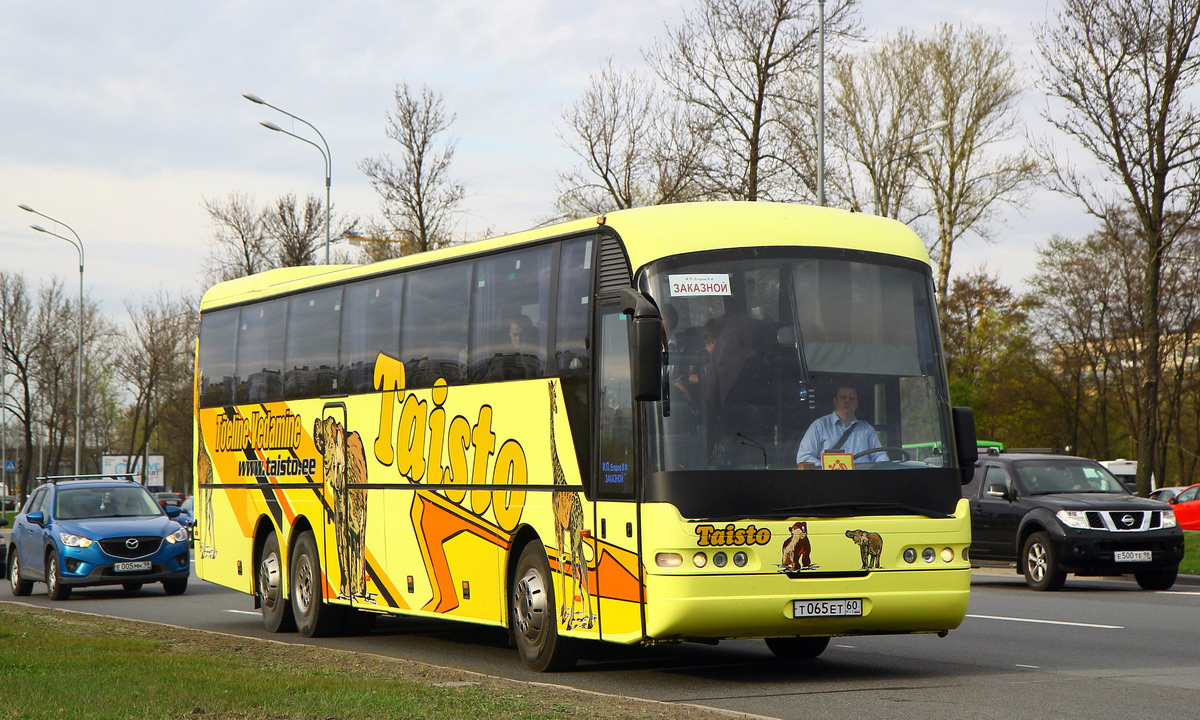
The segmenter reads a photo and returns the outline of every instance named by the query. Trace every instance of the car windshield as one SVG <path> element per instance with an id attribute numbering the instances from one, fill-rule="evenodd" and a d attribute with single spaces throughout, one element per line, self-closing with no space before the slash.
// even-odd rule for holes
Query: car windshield
<path id="1" fill-rule="evenodd" d="M 55 515 L 59 520 L 68 520 L 109 517 L 130 517 L 159 515 L 163 512 L 145 489 L 135 486 L 101 487 L 59 489 L 56 500 Z"/>
<path id="2" fill-rule="evenodd" d="M 1081 461 L 1059 460 L 1031 460 L 1014 463 L 1018 479 L 1026 494 L 1073 493 L 1104 493 L 1127 494 L 1129 493 L 1119 480 L 1098 464 Z"/>

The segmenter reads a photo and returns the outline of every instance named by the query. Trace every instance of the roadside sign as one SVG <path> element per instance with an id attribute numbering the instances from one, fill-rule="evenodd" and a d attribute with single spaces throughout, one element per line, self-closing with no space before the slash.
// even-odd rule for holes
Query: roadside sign
<path id="1" fill-rule="evenodd" d="M 132 473 L 142 475 L 142 455 L 130 457 L 125 455 L 106 454 L 101 456 L 101 474 L 117 474 Z M 164 455 L 150 454 L 148 458 L 148 472 L 145 480 L 148 487 L 161 487 L 164 483 Z"/>
<path id="2" fill-rule="evenodd" d="M 6 472 L 17 472 L 17 464 L 15 460 L 7 460 L 4 468 Z"/>

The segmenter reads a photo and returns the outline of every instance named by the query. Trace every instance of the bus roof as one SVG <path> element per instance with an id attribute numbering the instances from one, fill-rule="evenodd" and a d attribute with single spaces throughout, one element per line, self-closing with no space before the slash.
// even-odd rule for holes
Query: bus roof
<path id="1" fill-rule="evenodd" d="M 787 246 L 802 245 L 878 252 L 930 263 L 923 241 L 906 225 L 888 218 L 825 207 L 779 203 L 727 201 L 663 205 L 616 211 L 599 216 L 536 228 L 512 234 L 365 265 L 332 265 L 280 268 L 218 284 L 206 291 L 201 303 L 201 310 L 263 298 L 305 288 L 340 282 L 507 248 L 551 238 L 581 233 L 605 225 L 623 239 L 634 272 L 650 262 L 669 256 L 692 252 L 744 246 Z"/>

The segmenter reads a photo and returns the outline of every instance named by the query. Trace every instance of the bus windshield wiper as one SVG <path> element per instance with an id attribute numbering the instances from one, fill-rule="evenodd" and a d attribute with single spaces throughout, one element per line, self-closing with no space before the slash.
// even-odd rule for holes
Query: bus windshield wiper
<path id="1" fill-rule="evenodd" d="M 951 518 L 951 515 L 938 511 L 900 503 L 880 502 L 847 502 L 845 503 L 830 503 L 780 508 L 773 509 L 772 513 L 789 513 L 825 517 L 833 517 L 862 514 L 869 514 L 873 512 L 880 514 L 918 514 L 936 518 Z"/>

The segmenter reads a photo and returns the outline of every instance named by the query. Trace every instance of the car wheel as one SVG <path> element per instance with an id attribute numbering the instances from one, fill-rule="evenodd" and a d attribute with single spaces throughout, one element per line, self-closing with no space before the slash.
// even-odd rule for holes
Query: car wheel
<path id="1" fill-rule="evenodd" d="M 1135 577 L 1138 584 L 1142 589 L 1160 591 L 1169 589 L 1175 584 L 1178 573 L 1178 567 L 1168 570 L 1164 570 L 1148 571 L 1135 573 Z"/>
<path id="2" fill-rule="evenodd" d="M 31 593 L 34 582 L 20 578 L 20 569 L 18 556 L 15 547 L 10 546 L 9 551 L 10 558 L 8 565 L 8 571 L 12 595 L 17 596 L 27 596 Z"/>
<path id="3" fill-rule="evenodd" d="M 824 652 L 830 643 L 831 637 L 772 637 L 765 639 L 767 647 L 778 657 L 785 660 L 799 660 L 816 658 Z"/>
<path id="4" fill-rule="evenodd" d="M 264 625 L 269 632 L 288 632 L 296 629 L 290 604 L 284 595 L 282 576 L 283 567 L 278 539 L 275 533 L 271 532 L 268 536 L 263 548 L 256 580 L 256 588 Z"/>
<path id="5" fill-rule="evenodd" d="M 166 594 L 173 596 L 185 593 L 188 585 L 188 578 L 179 578 L 181 579 L 165 580 L 162 582 Z"/>
<path id="6" fill-rule="evenodd" d="M 140 590 L 143 586 L 143 582 L 127 582 L 122 584 L 123 589 L 128 592 L 136 592 Z"/>
<path id="7" fill-rule="evenodd" d="M 1028 585 L 1036 591 L 1054 591 L 1062 588 L 1066 578 L 1066 572 L 1060 569 L 1048 533 L 1044 532 L 1035 532 L 1026 539 L 1023 551 L 1024 574 Z"/>
<path id="8" fill-rule="evenodd" d="M 523 548 L 517 564 L 511 592 L 511 624 L 518 649 L 525 664 L 529 669 L 539 672 L 554 672 L 566 670 L 573 666 L 578 656 L 575 642 L 559 634 L 553 580 L 544 550 L 538 542 L 531 542 Z"/>
<path id="9" fill-rule="evenodd" d="M 50 551 L 47 556 L 46 563 L 46 581 L 49 599 L 56 601 L 64 601 L 70 598 L 72 590 L 70 586 L 62 585 L 61 578 L 59 572 L 59 559 L 56 551 Z"/>
<path id="10" fill-rule="evenodd" d="M 318 551 L 313 536 L 310 532 L 304 532 L 295 541 L 290 568 L 292 610 L 299 633 L 305 637 L 323 637 L 339 634 L 345 626 L 346 616 L 345 607 L 325 603 L 323 596 L 323 582 Z"/>

